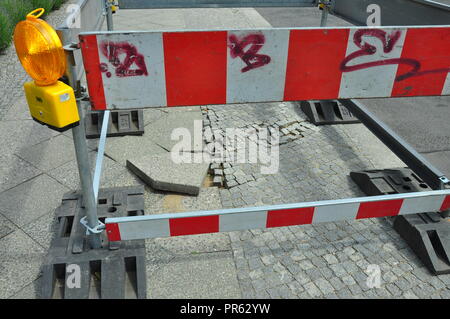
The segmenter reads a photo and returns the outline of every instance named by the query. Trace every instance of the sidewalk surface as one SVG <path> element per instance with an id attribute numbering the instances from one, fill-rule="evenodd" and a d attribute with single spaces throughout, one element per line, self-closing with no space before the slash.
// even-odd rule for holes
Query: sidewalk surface
<path id="1" fill-rule="evenodd" d="M 146 240 L 148 298 L 416 298 L 450 298 L 450 275 L 433 277 L 392 228 L 390 219 L 381 218 L 346 222 L 246 231 Z M 359 196 L 363 195 L 347 176 L 351 170 L 405 166 L 361 124 L 316 127 L 309 124 L 296 103 L 262 103 L 249 105 L 209 106 L 207 113 L 198 107 L 145 110 L 145 136 L 108 138 L 101 187 L 136 185 L 144 184 L 125 167 L 126 154 L 144 149 L 151 155 L 167 153 L 168 137 L 174 128 L 193 126 L 192 119 L 203 119 L 206 124 L 213 117 L 218 128 L 244 128 L 253 124 L 294 122 L 306 124 L 303 137 L 280 145 L 280 169 L 276 175 L 258 175 L 258 167 L 247 164 L 233 165 L 231 174 L 242 176 L 238 185 L 229 189 L 212 187 L 206 181 L 197 197 L 163 193 L 146 187 L 145 200 L 147 214 L 285 203 Z M 11 48 L 0 59 L 0 127 L 0 158 L 0 298 L 36 298 L 42 260 L 49 246 L 54 226 L 53 215 L 64 193 L 78 187 L 78 176 L 71 132 L 59 134 L 35 123 L 30 118 L 21 87 L 26 77 Z M 115 30 L 152 30 L 246 28 L 272 27 L 255 9 L 172 9 L 168 10 L 120 10 L 114 17 Z M 369 288 L 366 283 L 368 277 L 367 266 L 372 264 L 380 266 L 382 277 L 381 288 Z M 54 26 L 61 21 L 66 6 L 49 16 Z M 96 155 L 96 140 L 89 143 L 93 163 Z M 317 9 L 310 9 L 309 19 L 321 19 Z M 346 25 L 343 21 L 330 16 L 330 25 Z"/>

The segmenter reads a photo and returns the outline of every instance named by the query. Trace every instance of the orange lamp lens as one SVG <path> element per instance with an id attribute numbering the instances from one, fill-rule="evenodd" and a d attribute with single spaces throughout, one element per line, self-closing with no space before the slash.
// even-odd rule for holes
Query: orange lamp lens
<path id="1" fill-rule="evenodd" d="M 65 53 L 60 40 L 55 30 L 48 24 L 44 21 L 37 18 L 43 14 L 44 9 L 38 9 L 27 15 L 26 20 L 19 22 L 16 26 L 14 32 L 14 42 L 17 54 L 20 61 L 25 70 L 35 81 L 37 85 L 42 86 L 50 85 L 56 83 L 59 78 L 64 74 L 66 65 Z"/>

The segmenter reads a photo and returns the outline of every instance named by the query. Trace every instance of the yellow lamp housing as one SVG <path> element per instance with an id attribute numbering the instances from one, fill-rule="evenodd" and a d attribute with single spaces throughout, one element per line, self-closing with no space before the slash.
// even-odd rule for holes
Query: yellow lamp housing
<path id="1" fill-rule="evenodd" d="M 32 118 L 41 124 L 45 125 L 54 130 L 61 132 L 65 131 L 79 124 L 79 115 L 73 89 L 69 86 L 59 81 L 52 85 L 44 86 L 38 86 L 35 82 L 31 81 L 24 84 L 25 94 Z"/>
<path id="2" fill-rule="evenodd" d="M 44 21 L 38 18 L 44 13 L 44 9 L 40 8 L 27 15 L 26 20 L 19 22 L 16 26 L 14 33 L 14 42 L 17 54 L 21 63 L 25 70 L 35 81 L 24 83 L 25 94 L 32 118 L 38 122 L 60 132 L 67 130 L 79 124 L 79 117 L 77 105 L 73 89 L 69 86 L 57 80 L 65 73 L 66 63 L 65 53 L 60 40 L 55 30 Z"/>

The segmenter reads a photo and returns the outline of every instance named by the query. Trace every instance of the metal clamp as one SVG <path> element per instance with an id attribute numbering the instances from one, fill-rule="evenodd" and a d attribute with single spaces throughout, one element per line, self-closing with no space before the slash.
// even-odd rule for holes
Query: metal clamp
<path id="1" fill-rule="evenodd" d="M 105 228 L 105 224 L 98 220 L 98 225 L 93 228 L 89 227 L 88 222 L 86 219 L 86 216 L 80 219 L 80 223 L 87 229 L 86 232 L 87 235 L 92 234 L 98 234 L 102 232 Z"/>

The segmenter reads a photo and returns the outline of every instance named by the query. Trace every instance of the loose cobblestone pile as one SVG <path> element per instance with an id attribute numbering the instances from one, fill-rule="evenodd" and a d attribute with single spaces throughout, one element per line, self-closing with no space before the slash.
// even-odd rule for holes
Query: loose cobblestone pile
<path id="1" fill-rule="evenodd" d="M 234 156 L 231 161 L 226 161 L 211 164 L 210 172 L 216 177 L 223 179 L 225 188 L 221 189 L 222 201 L 225 207 L 261 204 L 269 204 L 304 201 L 308 199 L 320 199 L 348 197 L 362 194 L 343 172 L 373 168 L 369 160 L 364 161 L 354 152 L 347 142 L 354 142 L 343 126 L 329 126 L 317 127 L 311 124 L 296 103 L 266 103 L 262 105 L 207 106 L 203 108 L 204 120 L 204 137 L 207 147 L 217 141 L 223 139 L 227 128 L 266 128 L 270 131 L 277 130 L 280 136 L 278 144 L 279 150 L 279 169 L 271 174 L 261 174 L 263 163 L 237 163 Z M 265 140 L 252 141 L 252 135 L 245 137 L 246 143 L 243 147 L 248 147 L 250 143 L 265 142 Z"/>
<path id="2" fill-rule="evenodd" d="M 257 171 L 244 173 L 239 164 L 239 156 L 243 155 L 243 163 L 250 158 L 249 151 L 253 149 L 257 154 L 258 147 L 265 147 L 269 148 L 287 144 L 309 135 L 318 129 L 292 108 L 286 108 L 286 103 L 277 103 L 281 112 L 275 117 L 270 103 L 266 107 L 245 105 L 247 112 L 241 112 L 236 107 L 231 110 L 227 107 L 216 106 L 202 107 L 202 113 L 205 118 L 203 122 L 203 134 L 206 147 L 214 160 L 218 154 L 221 158 L 210 166 L 210 172 L 214 177 L 214 185 L 230 188 L 257 180 L 261 175 Z"/>

